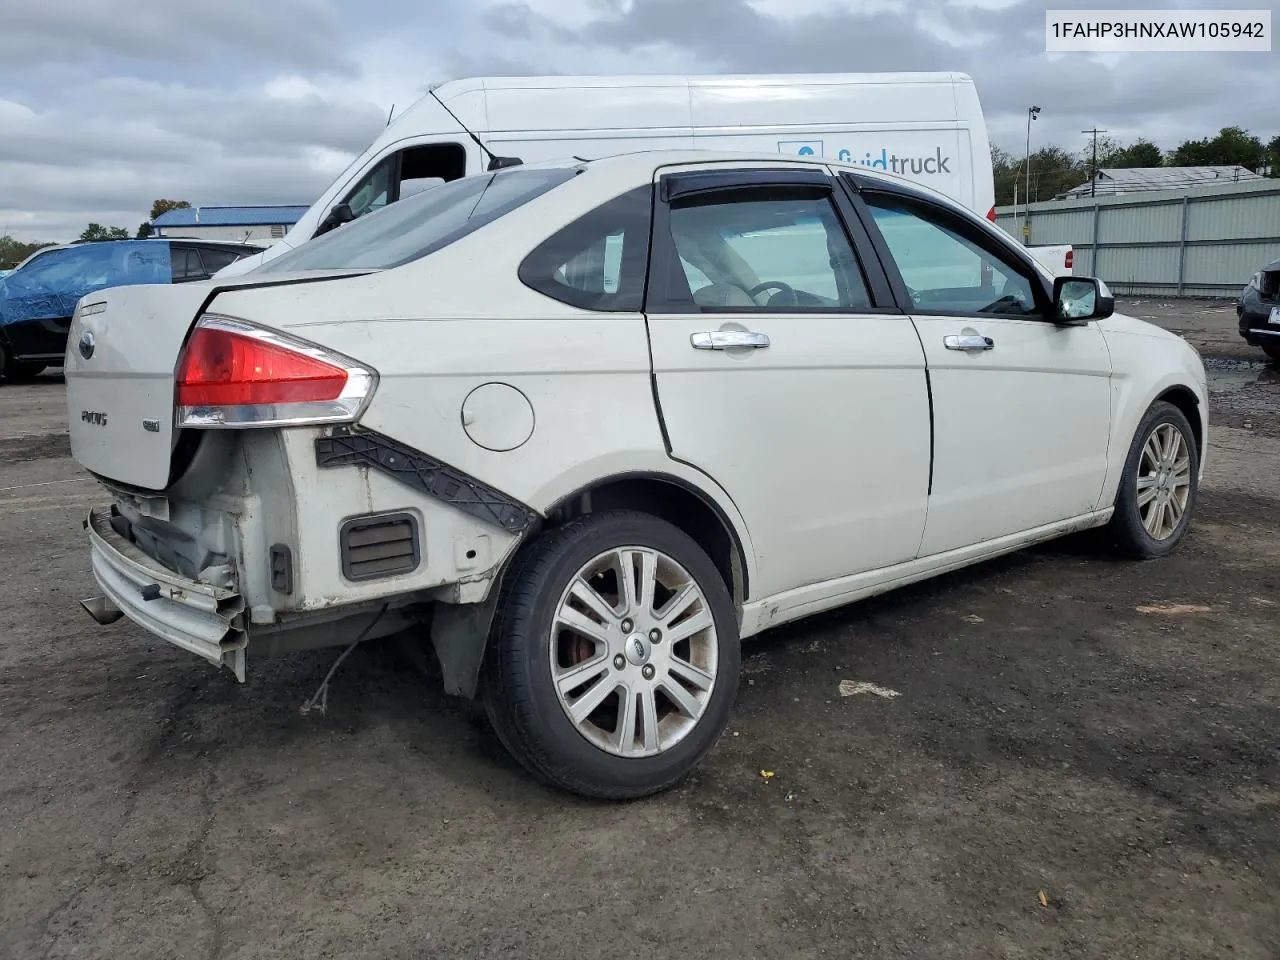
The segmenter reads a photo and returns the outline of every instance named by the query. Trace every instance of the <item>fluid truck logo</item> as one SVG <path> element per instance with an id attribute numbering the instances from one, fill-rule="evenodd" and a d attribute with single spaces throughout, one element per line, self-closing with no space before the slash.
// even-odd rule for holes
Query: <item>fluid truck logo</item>
<path id="1" fill-rule="evenodd" d="M 827 151 L 823 140 L 807 141 L 778 141 L 778 149 L 781 154 L 809 157 L 831 157 L 843 163 L 851 163 L 903 175 L 919 177 L 952 174 L 952 157 L 944 153 L 941 147 L 935 147 L 931 154 L 901 156 L 882 147 L 877 154 L 866 150 L 860 158 L 850 148 L 842 147 Z"/>

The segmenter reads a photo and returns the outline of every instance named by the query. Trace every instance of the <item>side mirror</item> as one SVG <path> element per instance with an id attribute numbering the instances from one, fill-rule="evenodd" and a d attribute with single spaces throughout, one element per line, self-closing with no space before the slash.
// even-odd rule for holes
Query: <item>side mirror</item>
<path id="1" fill-rule="evenodd" d="M 1091 320 L 1107 318 L 1114 313 L 1115 300 L 1110 290 L 1102 280 L 1090 277 L 1060 276 L 1055 278 L 1053 292 L 1055 321 L 1062 324 L 1082 324 Z"/>
<path id="2" fill-rule="evenodd" d="M 401 182 L 399 192 L 398 199 L 403 200 L 421 193 L 430 188 L 445 183 L 444 179 L 440 177 L 425 177 L 423 178 L 408 179 Z"/>
<path id="3" fill-rule="evenodd" d="M 349 205 L 345 202 L 335 205 L 321 223 L 317 231 L 316 236 L 323 234 L 345 223 L 353 221 L 355 217 Z"/>
<path id="4" fill-rule="evenodd" d="M 494 155 L 490 161 L 487 168 L 488 171 L 494 171 L 522 165 L 523 161 L 519 158 L 513 157 L 498 156 Z"/>

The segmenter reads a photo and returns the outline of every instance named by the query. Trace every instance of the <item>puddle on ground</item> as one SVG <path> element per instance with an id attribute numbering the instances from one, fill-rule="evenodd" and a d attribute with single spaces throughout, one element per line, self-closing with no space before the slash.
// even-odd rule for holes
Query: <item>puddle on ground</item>
<path id="1" fill-rule="evenodd" d="M 1280 386 L 1280 365 L 1268 362 L 1249 359 L 1224 357 L 1203 357 L 1209 389 L 1211 394 L 1232 393 L 1254 387 L 1271 387 Z"/>
<path id="2" fill-rule="evenodd" d="M 1223 357 L 1203 357 L 1210 398 L 1210 421 L 1220 425 L 1254 431 L 1256 435 L 1280 438 L 1280 365 L 1261 360 Z"/>

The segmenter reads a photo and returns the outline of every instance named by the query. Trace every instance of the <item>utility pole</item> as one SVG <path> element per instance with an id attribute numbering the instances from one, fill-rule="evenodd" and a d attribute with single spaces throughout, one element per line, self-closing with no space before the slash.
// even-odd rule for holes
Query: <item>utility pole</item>
<path id="1" fill-rule="evenodd" d="M 1024 245 L 1029 245 L 1030 233 L 1030 211 L 1029 207 L 1031 196 L 1030 146 L 1031 126 L 1032 121 L 1037 119 L 1042 107 L 1034 104 L 1028 108 L 1026 147 L 1026 192 L 1024 198 Z"/>
<path id="2" fill-rule="evenodd" d="M 1080 131 L 1083 133 L 1092 135 L 1092 159 L 1091 182 L 1091 197 L 1096 197 L 1096 185 L 1098 170 L 1097 139 L 1098 134 L 1109 132 L 1106 130 L 1099 130 L 1096 126 L 1093 129 Z"/>

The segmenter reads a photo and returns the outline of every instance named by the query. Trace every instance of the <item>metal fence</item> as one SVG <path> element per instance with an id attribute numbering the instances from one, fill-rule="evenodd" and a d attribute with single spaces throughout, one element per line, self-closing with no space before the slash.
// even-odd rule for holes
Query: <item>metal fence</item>
<path id="1" fill-rule="evenodd" d="M 1032 203 L 1028 213 L 1022 206 L 997 208 L 997 224 L 1021 241 L 1025 219 L 1030 218 L 1030 244 L 1071 244 L 1074 248 L 1074 273 L 1101 277 L 1119 294 L 1136 295 L 1217 297 L 1236 295 L 1255 272 L 1280 256 L 1280 179 L 1125 195 Z"/>

